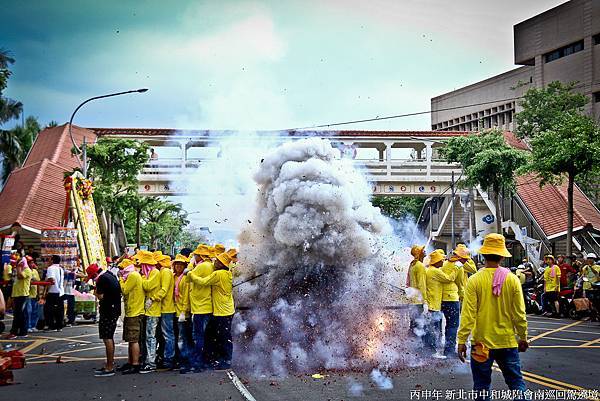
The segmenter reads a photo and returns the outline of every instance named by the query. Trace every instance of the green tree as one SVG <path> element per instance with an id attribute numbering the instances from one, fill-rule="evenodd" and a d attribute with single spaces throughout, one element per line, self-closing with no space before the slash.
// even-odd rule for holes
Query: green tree
<path id="1" fill-rule="evenodd" d="M 478 187 L 491 194 L 494 200 L 496 220 L 496 229 L 497 233 L 502 233 L 502 213 L 499 202 L 501 192 L 512 193 L 515 188 L 515 173 L 526 164 L 527 158 L 525 152 L 519 151 L 507 145 L 502 132 L 498 130 L 493 129 L 487 131 L 465 136 L 453 137 L 448 140 L 445 147 L 440 150 L 441 155 L 449 162 L 460 163 L 463 170 L 463 177 L 460 184 L 469 187 Z"/>
<path id="2" fill-rule="evenodd" d="M 124 139 L 112 139 L 102 138 L 95 145 L 88 147 L 87 153 L 89 162 L 88 176 L 94 181 L 94 199 L 98 206 L 106 212 L 108 220 L 108 225 L 106 246 L 108 247 L 112 233 L 112 217 L 124 218 L 127 209 L 133 199 L 137 197 L 138 183 L 138 175 L 148 160 L 148 145 L 134 140 Z"/>
<path id="3" fill-rule="evenodd" d="M 536 174 L 540 179 L 540 185 L 559 184 L 566 178 L 567 182 L 567 254 L 572 254 L 573 210 L 573 201 L 574 185 L 577 180 L 585 180 L 600 174 L 600 128 L 594 119 L 584 114 L 584 108 L 588 101 L 587 96 L 573 92 L 574 84 L 562 84 L 558 82 L 553 82 L 544 88 L 533 88 L 527 91 L 520 104 L 524 111 L 517 114 L 516 120 L 518 124 L 517 135 L 529 142 L 531 149 L 531 156 L 525 170 Z"/>
<path id="4" fill-rule="evenodd" d="M 150 199 L 142 213 L 141 218 L 143 222 L 142 233 L 142 238 L 152 247 L 157 249 L 170 247 L 175 242 L 182 238 L 183 231 L 189 222 L 187 219 L 187 214 L 182 208 L 183 205 L 154 197 Z"/>
<path id="5" fill-rule="evenodd" d="M 11 171 L 21 166 L 34 142 L 40 130 L 40 125 L 35 117 L 29 116 L 25 121 L 25 126 L 18 125 L 12 129 L 1 132 L 0 143 L 0 152 L 2 155 L 2 180 L 5 181 Z"/>
<path id="6" fill-rule="evenodd" d="M 0 49 L 0 125 L 1 125 L 13 119 L 17 119 L 22 112 L 22 103 L 2 96 L 2 93 L 7 86 L 8 80 L 12 73 L 8 67 L 16 61 L 11 57 L 9 52 L 5 49 Z"/>
<path id="7" fill-rule="evenodd" d="M 420 197 L 402 196 L 391 196 L 375 195 L 372 199 L 373 206 L 380 207 L 382 214 L 395 219 L 398 219 L 406 217 L 410 217 L 415 220 L 419 217 L 422 208 L 424 203 L 425 199 Z"/>

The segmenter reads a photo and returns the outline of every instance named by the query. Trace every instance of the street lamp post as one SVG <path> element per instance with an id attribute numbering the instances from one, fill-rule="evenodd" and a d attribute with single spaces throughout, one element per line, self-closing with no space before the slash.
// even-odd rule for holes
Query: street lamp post
<path id="1" fill-rule="evenodd" d="M 80 149 L 76 144 L 72 134 L 72 123 L 76 113 L 83 106 L 87 103 L 94 100 L 111 97 L 133 93 L 143 93 L 148 91 L 147 87 L 142 89 L 132 90 L 98 96 L 92 97 L 86 100 L 79 104 L 72 114 L 69 123 L 69 135 L 73 145 L 77 151 L 82 153 L 82 161 L 79 162 L 80 166 L 81 166 L 83 175 L 87 178 L 87 152 L 86 145 L 87 147 L 85 136 L 83 140 L 82 146 Z"/>

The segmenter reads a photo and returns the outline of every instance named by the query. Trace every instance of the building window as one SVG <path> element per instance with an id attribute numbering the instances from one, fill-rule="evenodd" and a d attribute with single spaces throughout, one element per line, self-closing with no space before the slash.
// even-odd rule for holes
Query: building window
<path id="1" fill-rule="evenodd" d="M 599 45 L 600 43 L 600 33 L 599 33 L 593 36 L 593 44 L 595 45 Z"/>
<path id="2" fill-rule="evenodd" d="M 593 99 L 595 103 L 599 103 L 600 101 L 600 92 L 596 92 L 594 93 L 593 94 Z"/>
<path id="3" fill-rule="evenodd" d="M 548 53 L 544 55 L 545 62 L 548 63 L 553 61 L 575 53 L 582 51 L 584 48 L 584 44 L 583 40 L 571 44 L 563 47 Z"/>

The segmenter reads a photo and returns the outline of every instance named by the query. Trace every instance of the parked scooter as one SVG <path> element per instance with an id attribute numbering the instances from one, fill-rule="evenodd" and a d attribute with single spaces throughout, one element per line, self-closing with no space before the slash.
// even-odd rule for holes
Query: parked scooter
<path id="1" fill-rule="evenodd" d="M 540 298 L 536 292 L 534 288 L 528 288 L 523 290 L 525 303 L 526 313 L 530 314 L 532 313 L 538 315 L 542 314 L 543 310 L 540 302 Z"/>

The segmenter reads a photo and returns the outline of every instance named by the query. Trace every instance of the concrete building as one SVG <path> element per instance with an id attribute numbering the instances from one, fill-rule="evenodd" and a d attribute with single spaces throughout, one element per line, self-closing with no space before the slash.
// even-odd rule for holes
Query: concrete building
<path id="1" fill-rule="evenodd" d="M 518 100 L 526 90 L 532 87 L 542 87 L 551 81 L 577 82 L 577 90 L 591 97 L 588 111 L 598 119 L 600 115 L 600 0 L 572 0 L 522 22 L 514 26 L 514 63 L 520 67 L 482 81 L 441 95 L 431 99 L 431 130 L 450 131 L 465 131 L 496 127 L 507 130 L 514 130 L 514 114 L 519 111 Z"/>

